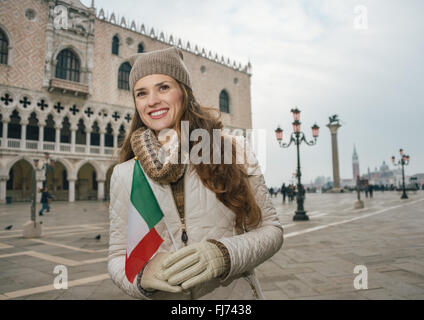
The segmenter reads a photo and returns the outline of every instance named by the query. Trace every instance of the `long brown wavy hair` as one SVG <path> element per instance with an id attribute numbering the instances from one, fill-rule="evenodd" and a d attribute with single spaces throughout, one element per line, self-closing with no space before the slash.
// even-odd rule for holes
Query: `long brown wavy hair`
<path id="1" fill-rule="evenodd" d="M 221 164 L 214 164 L 212 160 L 213 150 L 213 143 L 210 144 L 210 149 L 211 160 L 209 165 L 202 162 L 199 164 L 192 164 L 203 185 L 215 193 L 218 200 L 235 213 L 236 228 L 239 232 L 246 227 L 249 229 L 258 226 L 261 220 L 261 210 L 257 204 L 252 190 L 248 181 L 248 176 L 245 167 L 241 164 L 236 164 L 236 144 L 235 139 L 232 139 L 232 163 L 228 164 L 224 163 L 224 152 L 221 151 Z M 177 81 L 183 93 L 182 104 L 182 110 L 177 117 L 174 129 L 178 134 L 181 142 L 181 121 L 188 121 L 189 125 L 189 134 L 196 129 L 203 129 L 207 131 L 212 138 L 214 129 L 223 129 L 220 111 L 215 108 L 201 106 L 195 99 L 192 89 L 181 82 Z M 136 109 L 131 123 L 130 130 L 124 141 L 119 154 L 119 163 L 125 162 L 135 156 L 131 146 L 131 137 L 133 132 L 144 125 Z M 191 151 L 192 147 L 200 141 L 189 141 L 189 151 Z M 221 146 L 224 145 L 224 137 L 221 135 Z"/>

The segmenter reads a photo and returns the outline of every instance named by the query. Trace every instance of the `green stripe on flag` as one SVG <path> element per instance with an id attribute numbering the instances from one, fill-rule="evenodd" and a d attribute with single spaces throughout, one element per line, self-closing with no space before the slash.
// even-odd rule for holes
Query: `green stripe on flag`
<path id="1" fill-rule="evenodd" d="M 163 214 L 160 208 L 152 190 L 142 170 L 138 160 L 136 160 L 134 166 L 132 186 L 131 193 L 131 201 L 136 209 L 140 214 L 145 221 L 150 230 L 163 218 Z"/>

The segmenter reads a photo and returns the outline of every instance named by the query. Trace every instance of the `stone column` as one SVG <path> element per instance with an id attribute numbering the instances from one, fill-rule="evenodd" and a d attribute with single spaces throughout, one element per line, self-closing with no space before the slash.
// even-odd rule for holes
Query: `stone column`
<path id="1" fill-rule="evenodd" d="M 48 2 L 48 16 L 46 29 L 45 36 L 45 56 L 43 84 L 44 89 L 49 87 L 50 80 L 52 77 L 52 71 L 54 71 L 54 67 L 52 68 L 51 62 L 52 58 L 55 48 L 54 43 L 54 34 L 55 30 L 54 25 L 54 21 L 56 16 L 54 12 L 55 2 Z"/>
<path id="2" fill-rule="evenodd" d="M 90 153 L 91 133 L 91 128 L 86 128 L 86 153 L 88 154 Z"/>
<path id="3" fill-rule="evenodd" d="M 4 148 L 8 147 L 7 146 L 7 139 L 8 125 L 9 121 L 8 123 L 7 119 L 3 118 L 2 121 L 3 125 L 2 136 L 2 143 L 1 147 Z"/>
<path id="4" fill-rule="evenodd" d="M 113 146 L 115 150 L 118 148 L 118 134 L 114 132 L 113 135 Z"/>
<path id="5" fill-rule="evenodd" d="M 62 126 L 59 125 L 55 126 L 56 131 L 55 142 L 55 151 L 58 152 L 60 151 L 60 133 L 61 127 Z"/>
<path id="6" fill-rule="evenodd" d="M 0 176 L 0 203 L 5 203 L 6 201 L 6 185 L 8 178 L 8 176 Z"/>
<path id="7" fill-rule="evenodd" d="M 98 183 L 98 200 L 103 200 L 104 198 L 104 187 L 105 181 L 103 180 L 99 180 L 97 181 Z"/>
<path id="8" fill-rule="evenodd" d="M 104 154 L 105 139 L 105 135 L 106 131 L 105 129 L 100 129 L 100 154 Z"/>
<path id="9" fill-rule="evenodd" d="M 75 125 L 75 127 L 71 125 L 70 129 L 71 131 L 71 152 L 74 153 L 75 153 L 76 136 L 77 127 Z"/>
<path id="10" fill-rule="evenodd" d="M 41 124 L 39 126 L 39 134 L 38 149 L 39 151 L 43 151 L 44 132 L 44 126 L 45 125 Z"/>
<path id="11" fill-rule="evenodd" d="M 75 202 L 75 181 L 77 180 L 72 179 L 68 179 L 69 186 L 68 195 L 68 202 Z"/>
<path id="12" fill-rule="evenodd" d="M 94 66 L 94 35 L 91 34 L 92 33 L 95 34 L 92 32 L 88 32 L 90 33 L 88 37 L 87 48 L 87 65 L 86 82 L 88 85 L 89 91 L 89 95 L 92 95 L 93 93 L 92 73 Z M 89 25 L 89 27 L 92 31 L 94 27 L 94 20 L 90 19 Z"/>
<path id="13" fill-rule="evenodd" d="M 21 143 L 20 148 L 25 150 L 26 148 L 26 127 L 28 123 L 28 121 L 21 121 Z"/>
<path id="14" fill-rule="evenodd" d="M 340 191 L 340 181 L 339 162 L 338 151 L 337 134 L 337 130 L 342 126 L 338 123 L 331 123 L 326 126 L 330 129 L 332 142 L 332 152 L 333 174 L 333 191 L 336 192 Z"/>

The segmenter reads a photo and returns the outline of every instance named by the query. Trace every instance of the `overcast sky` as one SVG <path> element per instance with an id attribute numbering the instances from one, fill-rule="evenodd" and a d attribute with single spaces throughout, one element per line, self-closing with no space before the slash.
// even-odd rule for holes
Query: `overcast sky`
<path id="1" fill-rule="evenodd" d="M 424 173 L 424 136 L 423 132 L 424 110 L 424 43 L 423 39 L 424 21 L 424 1 L 372 0 L 368 1 L 332 0 L 287 1 L 267 0 L 157 0 L 153 1 L 133 0 L 95 0 L 96 8 L 133 20 L 182 39 L 184 43 L 190 40 L 191 48 L 195 45 L 244 64 L 250 61 L 252 65 L 252 83 L 251 87 L 253 128 L 267 129 L 266 163 L 263 164 L 267 185 L 280 186 L 283 181 L 288 182 L 296 168 L 296 148 L 281 149 L 276 142 L 274 131 L 278 124 L 285 130 L 287 143 L 288 133 L 292 132 L 290 109 L 297 105 L 301 111 L 302 128 L 308 137 L 312 137 L 310 127 L 316 122 L 321 128 L 317 145 L 312 147 L 301 145 L 302 182 L 307 183 L 321 175 L 332 177 L 331 138 L 327 127 L 329 115 L 338 114 L 342 125 L 338 134 L 341 178 L 352 178 L 352 152 L 355 143 L 359 154 L 361 174 L 380 166 L 383 160 L 389 163 L 392 155 L 398 156 L 398 148 L 403 148 L 411 157 L 410 165 L 406 169 L 407 174 Z M 84 5 L 90 4 L 92 0 L 83 0 Z"/>

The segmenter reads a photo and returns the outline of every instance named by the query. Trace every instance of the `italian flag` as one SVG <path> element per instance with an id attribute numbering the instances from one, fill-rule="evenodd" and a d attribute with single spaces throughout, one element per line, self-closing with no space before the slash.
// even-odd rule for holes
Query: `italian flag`
<path id="1" fill-rule="evenodd" d="M 134 165 L 132 185 L 130 203 L 130 207 L 128 217 L 128 226 L 126 254 L 125 273 L 128 280 L 132 283 L 136 276 L 158 249 L 163 241 L 162 237 L 158 233 L 155 229 L 159 222 L 163 222 L 163 214 L 140 165 L 139 161 L 136 160 Z"/>

